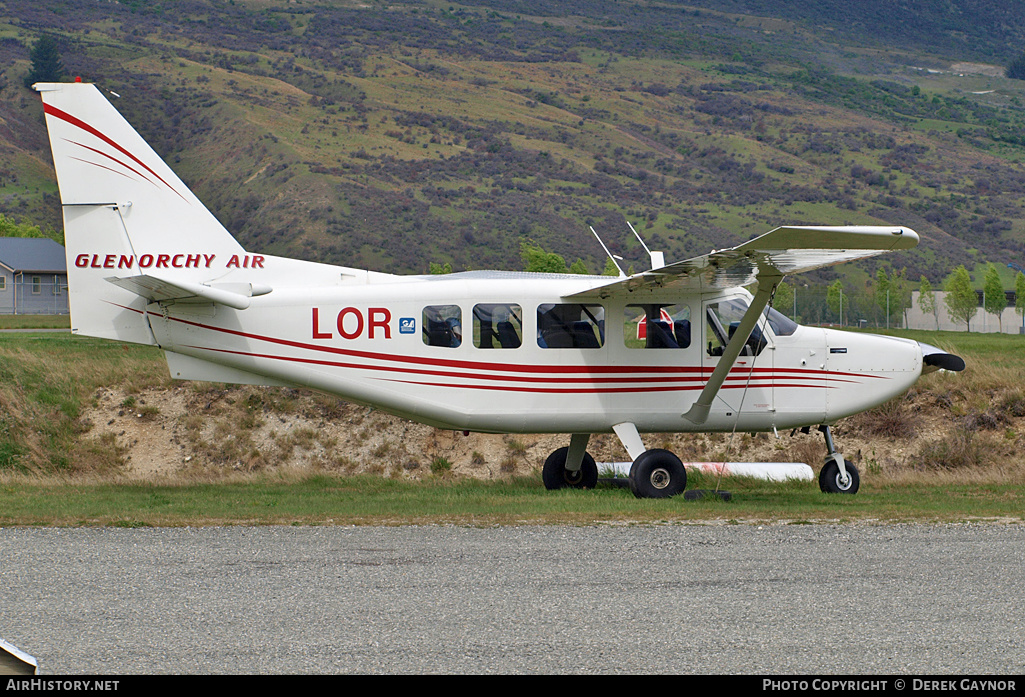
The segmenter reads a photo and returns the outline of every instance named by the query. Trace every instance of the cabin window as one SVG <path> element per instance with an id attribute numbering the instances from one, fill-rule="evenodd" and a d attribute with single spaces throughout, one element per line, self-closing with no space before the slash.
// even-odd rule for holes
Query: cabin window
<path id="1" fill-rule="evenodd" d="M 41 289 L 42 282 L 40 276 L 31 276 L 31 294 L 41 294 Z"/>
<path id="2" fill-rule="evenodd" d="M 663 349 L 688 348 L 691 344 L 691 322 L 689 305 L 678 305 L 659 303 L 626 305 L 624 321 L 624 338 L 627 348 L 654 349 Z"/>
<path id="3" fill-rule="evenodd" d="M 542 304 L 537 309 L 537 343 L 542 348 L 601 348 L 604 343 L 604 308 L 599 305 L 567 304 Z"/>
<path id="4" fill-rule="evenodd" d="M 733 336 L 748 308 L 749 302 L 742 297 L 730 300 L 707 304 L 705 312 L 708 329 L 707 352 L 709 356 L 721 356 L 728 342 Z M 765 323 L 761 318 L 754 328 L 740 355 L 759 355 L 767 344 L 762 329 Z"/>
<path id="5" fill-rule="evenodd" d="M 520 306 L 515 304 L 478 304 L 473 307 L 473 339 L 475 347 L 488 349 L 495 348 L 511 349 L 519 347 L 522 343 L 522 311 Z"/>
<path id="6" fill-rule="evenodd" d="M 7 287 L 7 282 L 6 276 L 0 275 L 0 291 L 5 291 Z"/>
<path id="7" fill-rule="evenodd" d="M 458 305 L 439 305 L 424 307 L 422 314 L 422 337 L 425 345 L 453 348 L 460 346 L 462 337 L 461 310 Z"/>

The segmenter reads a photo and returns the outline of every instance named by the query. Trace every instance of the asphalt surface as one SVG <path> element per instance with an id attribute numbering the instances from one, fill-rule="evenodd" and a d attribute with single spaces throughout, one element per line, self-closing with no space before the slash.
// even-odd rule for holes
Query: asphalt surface
<path id="1" fill-rule="evenodd" d="M 466 527 L 249 527 L 164 529 L 0 529 L 0 637 L 37 658 L 42 674 L 265 673 L 443 673 L 447 674 L 612 673 L 963 675 L 1022 674 L 1025 666 L 1025 526 L 1019 525 L 704 525 L 470 528 Z"/>

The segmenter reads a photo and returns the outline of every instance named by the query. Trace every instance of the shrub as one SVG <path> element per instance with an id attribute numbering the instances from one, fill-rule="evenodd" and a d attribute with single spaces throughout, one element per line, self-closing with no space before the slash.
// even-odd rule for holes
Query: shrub
<path id="1" fill-rule="evenodd" d="M 906 439 L 914 436 L 916 429 L 916 417 L 908 406 L 906 396 L 899 396 L 856 417 L 860 429 L 867 434 L 900 439 Z"/>
<path id="2" fill-rule="evenodd" d="M 441 456 L 437 456 L 431 461 L 430 468 L 432 474 L 441 475 L 445 474 L 451 471 L 452 467 L 452 462 Z"/>
<path id="3" fill-rule="evenodd" d="M 1007 67 L 1005 72 L 1007 77 L 1020 80 L 1025 79 L 1025 54 L 1022 54 L 1013 60 Z"/>
<path id="4" fill-rule="evenodd" d="M 1013 417 L 1025 417 L 1025 391 L 1021 388 L 1017 388 L 1003 395 L 998 402 L 997 406 L 1000 412 L 1006 416 Z"/>
<path id="5" fill-rule="evenodd" d="M 920 465 L 928 469 L 959 470 L 977 467 L 985 463 L 987 459 L 985 449 L 977 439 L 974 431 L 967 427 L 958 425 L 948 438 L 935 441 L 925 445 L 922 449 L 919 458 Z"/>

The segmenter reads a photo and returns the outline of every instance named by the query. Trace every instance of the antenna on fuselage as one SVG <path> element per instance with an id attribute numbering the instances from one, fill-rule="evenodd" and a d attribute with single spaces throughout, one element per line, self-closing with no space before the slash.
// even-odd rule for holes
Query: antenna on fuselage
<path id="1" fill-rule="evenodd" d="M 626 277 L 627 274 L 625 274 L 617 262 L 617 259 L 622 260 L 622 257 L 618 257 L 612 254 L 611 253 L 598 234 L 594 229 L 593 226 L 588 226 L 594 235 L 603 249 L 616 267 L 619 272 L 620 277 Z"/>
<path id="2" fill-rule="evenodd" d="M 664 253 L 660 251 L 652 252 L 647 246 L 632 224 L 628 220 L 627 223 L 633 233 L 647 253 L 648 253 L 651 265 L 651 270 L 656 270 L 665 266 Z"/>

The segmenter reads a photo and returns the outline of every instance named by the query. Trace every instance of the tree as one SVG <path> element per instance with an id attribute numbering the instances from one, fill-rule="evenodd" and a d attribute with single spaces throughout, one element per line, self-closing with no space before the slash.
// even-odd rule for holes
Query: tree
<path id="1" fill-rule="evenodd" d="M 1013 60 L 1006 68 L 1005 73 L 1008 78 L 1017 79 L 1021 80 L 1025 78 L 1025 54 L 1021 54 Z"/>
<path id="2" fill-rule="evenodd" d="M 964 266 L 960 265 L 945 279 L 944 288 L 946 294 L 945 299 L 948 315 L 953 322 L 964 321 L 966 325 L 966 331 L 970 331 L 970 321 L 977 312 L 978 300 L 977 295 L 971 285 L 971 278 Z"/>
<path id="3" fill-rule="evenodd" d="M 795 294 L 793 286 L 785 282 L 780 282 L 776 288 L 775 294 L 773 298 L 773 307 L 782 313 L 789 316 L 793 314 L 796 315 L 794 306 Z M 796 321 L 797 317 L 792 317 Z"/>
<path id="4" fill-rule="evenodd" d="M 574 274 L 587 275 L 591 274 L 586 264 L 582 259 L 579 259 L 571 265 L 569 269 L 569 273 Z"/>
<path id="5" fill-rule="evenodd" d="M 49 238 L 63 245 L 64 241 L 62 231 L 50 229 L 43 231 L 39 227 L 26 222 L 19 224 L 0 213 L 0 237 L 44 238 Z"/>
<path id="6" fill-rule="evenodd" d="M 899 272 L 893 272 L 890 277 L 890 301 L 891 313 L 895 311 L 903 318 L 903 326 L 906 328 L 908 324 L 908 319 L 907 314 L 911 305 L 911 284 L 908 279 L 906 267 L 902 267 Z"/>
<path id="7" fill-rule="evenodd" d="M 938 317 L 935 294 L 930 283 L 924 275 L 920 277 L 918 306 L 924 315 L 933 314 L 936 327 L 938 331 Z"/>
<path id="8" fill-rule="evenodd" d="M 525 265 L 525 271 L 544 273 L 568 273 L 566 262 L 563 257 L 553 252 L 547 252 L 538 244 L 532 241 L 522 241 L 521 246 L 521 256 Z"/>
<path id="9" fill-rule="evenodd" d="M 1015 283 L 1015 291 L 1016 295 L 1015 308 L 1017 314 L 1023 317 L 1023 326 L 1025 326 L 1025 275 L 1020 271 L 1016 274 Z"/>
<path id="10" fill-rule="evenodd" d="M 838 278 L 834 283 L 829 286 L 827 290 L 827 306 L 834 314 L 839 316 L 839 322 L 841 326 L 845 323 L 843 319 L 845 310 L 849 305 L 849 297 L 844 295 L 842 282 Z"/>
<path id="11" fill-rule="evenodd" d="M 1006 298 L 999 272 L 994 265 L 989 263 L 985 272 L 983 289 L 984 293 L 984 308 L 987 313 L 996 314 L 998 318 L 998 323 L 1001 334 L 1002 332 L 1002 313 L 1006 305 Z"/>
<path id="12" fill-rule="evenodd" d="M 431 261 L 433 262 L 429 262 L 429 273 L 433 275 L 440 275 L 452 273 L 452 267 L 450 261 L 443 264 Z"/>
<path id="13" fill-rule="evenodd" d="M 602 275 L 607 276 L 619 276 L 620 272 L 614 261 L 611 257 L 608 257 L 603 270 Z"/>
<path id="14" fill-rule="evenodd" d="M 25 80 L 25 86 L 30 88 L 37 82 L 59 82 L 65 77 L 66 72 L 59 55 L 56 39 L 52 35 L 44 34 L 39 37 L 30 53 L 31 69 Z"/>
<path id="15" fill-rule="evenodd" d="M 20 237 L 37 238 L 46 237 L 37 226 L 33 226 L 26 223 L 20 224 L 16 223 L 0 213 L 0 237 Z"/>
<path id="16" fill-rule="evenodd" d="M 902 268 L 899 272 L 894 270 L 888 277 L 884 268 L 880 268 L 877 272 L 875 291 L 875 301 L 878 306 L 886 314 L 888 326 L 890 318 L 897 314 L 903 314 L 904 324 L 907 325 L 906 311 L 910 305 L 910 285 L 906 277 L 906 268 Z"/>

